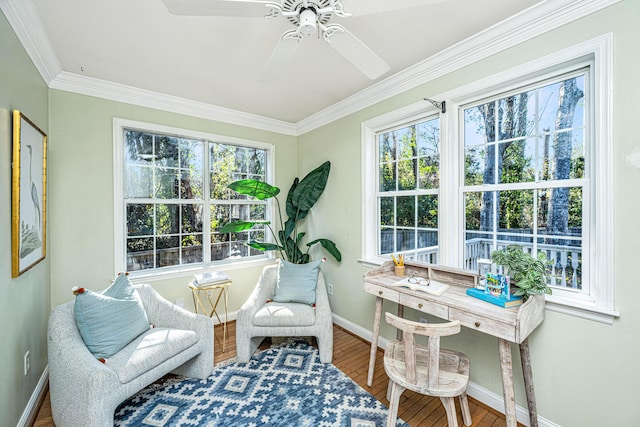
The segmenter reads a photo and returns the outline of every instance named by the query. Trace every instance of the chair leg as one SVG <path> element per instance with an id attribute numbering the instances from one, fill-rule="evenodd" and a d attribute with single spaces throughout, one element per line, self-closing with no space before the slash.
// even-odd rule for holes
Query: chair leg
<path id="1" fill-rule="evenodd" d="M 391 386 L 391 390 L 389 402 L 390 402 L 388 414 L 387 427 L 396 427 L 397 423 L 399 404 L 399 400 L 401 395 L 405 389 L 401 386 L 390 379 L 389 382 Z"/>
<path id="2" fill-rule="evenodd" d="M 450 427 L 458 427 L 455 403 L 455 399 L 452 397 L 439 397 L 445 409 L 447 417 L 448 425 Z"/>
<path id="3" fill-rule="evenodd" d="M 248 363 L 253 355 L 264 339 L 264 337 L 256 337 L 240 336 L 237 332 L 236 337 L 236 347 L 237 359 L 238 363 Z"/>
<path id="4" fill-rule="evenodd" d="M 464 392 L 459 396 L 461 408 L 463 421 L 466 426 L 471 426 L 472 424 L 472 420 L 469 407 L 467 396 L 466 392 Z"/>
<path id="5" fill-rule="evenodd" d="M 331 363 L 333 354 L 333 337 L 322 338 L 316 335 L 316 340 L 318 345 L 320 362 L 323 363 Z"/>

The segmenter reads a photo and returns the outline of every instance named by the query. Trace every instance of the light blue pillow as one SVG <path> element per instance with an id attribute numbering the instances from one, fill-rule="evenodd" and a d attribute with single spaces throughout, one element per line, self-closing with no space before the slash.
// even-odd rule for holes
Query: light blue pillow
<path id="1" fill-rule="evenodd" d="M 101 293 L 88 290 L 78 292 L 75 301 L 74 310 L 76 323 L 85 344 L 92 354 L 99 358 L 106 358 L 110 357 L 119 351 L 135 338 L 150 328 L 146 313 L 137 293 L 126 274 L 120 273 L 111 286 Z"/>
<path id="2" fill-rule="evenodd" d="M 309 304 L 314 304 L 316 299 L 316 289 L 319 267 L 322 261 L 318 261 L 305 264 L 295 264 L 281 260 L 278 270 L 278 279 L 275 294 L 273 300 L 277 302 L 295 302 Z"/>

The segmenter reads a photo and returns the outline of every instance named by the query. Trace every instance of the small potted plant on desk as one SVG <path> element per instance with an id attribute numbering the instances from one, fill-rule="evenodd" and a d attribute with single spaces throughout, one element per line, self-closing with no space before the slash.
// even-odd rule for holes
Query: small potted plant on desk
<path id="1" fill-rule="evenodd" d="M 504 275 L 509 276 L 511 285 L 518 288 L 513 294 L 516 296 L 522 296 L 525 301 L 531 296 L 546 294 L 552 294 L 551 288 L 548 285 L 548 266 L 552 265 L 553 261 L 548 259 L 543 252 L 539 252 L 537 258 L 524 251 L 522 247 L 518 245 L 510 245 L 501 250 L 497 250 L 491 253 L 491 260 L 496 264 L 502 266 Z"/>

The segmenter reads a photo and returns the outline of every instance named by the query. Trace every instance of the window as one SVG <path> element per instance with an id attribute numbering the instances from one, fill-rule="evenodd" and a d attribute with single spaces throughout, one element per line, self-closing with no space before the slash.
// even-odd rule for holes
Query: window
<path id="1" fill-rule="evenodd" d="M 464 198 L 465 236 L 465 268 L 476 270 L 478 258 L 489 258 L 492 251 L 514 244 L 533 254 L 543 252 L 554 264 L 550 267 L 551 287 L 583 291 L 587 284 L 582 281 L 584 240 L 583 225 L 586 215 L 583 211 L 584 195 L 589 179 L 585 164 L 586 114 L 591 95 L 584 83 L 589 81 L 588 68 L 556 79 L 520 89 L 511 94 L 498 96 L 475 105 L 462 106 L 460 110 L 464 151 L 464 182 L 461 190 Z"/>
<path id="2" fill-rule="evenodd" d="M 439 142 L 440 138 L 439 119 L 436 117 L 398 128 L 377 133 L 378 147 L 378 156 L 379 186 L 376 193 L 377 204 L 379 213 L 379 254 L 386 254 L 402 252 L 410 259 L 437 263 L 438 242 Z"/>
<path id="3" fill-rule="evenodd" d="M 447 113 L 441 114 L 427 103 L 416 103 L 362 123 L 363 183 L 363 261 L 377 264 L 390 258 L 390 252 L 405 252 L 410 258 L 476 271 L 478 258 L 488 258 L 492 251 L 514 243 L 534 254 L 542 252 L 554 262 L 550 269 L 553 295 L 547 297 L 547 308 L 607 323 L 619 315 L 614 306 L 612 182 L 611 87 L 612 35 L 607 35 L 466 85 L 434 98 L 447 101 Z"/>
<path id="4" fill-rule="evenodd" d="M 115 123 L 116 143 L 115 150 L 116 162 L 123 166 L 116 174 L 116 232 L 116 260 L 128 271 L 170 271 L 188 267 L 199 267 L 213 263 L 264 257 L 262 252 L 244 245 L 246 241 L 264 238 L 264 230 L 258 227 L 239 233 L 221 234 L 216 231 L 231 220 L 264 220 L 269 216 L 267 202 L 250 199 L 229 190 L 226 185 L 236 180 L 249 178 L 268 181 L 272 147 L 262 144 L 116 119 Z"/>

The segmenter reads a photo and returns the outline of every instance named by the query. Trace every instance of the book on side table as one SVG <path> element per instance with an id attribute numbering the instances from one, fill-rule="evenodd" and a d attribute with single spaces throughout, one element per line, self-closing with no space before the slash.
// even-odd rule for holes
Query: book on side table
<path id="1" fill-rule="evenodd" d="M 206 285 L 212 285 L 224 283 L 230 281 L 229 276 L 225 273 L 221 271 L 215 272 L 208 272 L 200 274 L 195 275 L 193 280 L 193 284 L 198 287 Z"/>
<path id="2" fill-rule="evenodd" d="M 496 305 L 506 308 L 513 307 L 521 305 L 524 301 L 522 297 L 520 296 L 509 295 L 509 297 L 504 296 L 500 295 L 498 296 L 488 293 L 484 290 L 473 288 L 468 288 L 466 291 L 467 295 L 471 296 Z"/>

